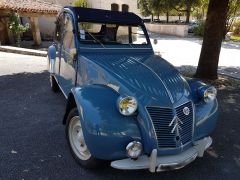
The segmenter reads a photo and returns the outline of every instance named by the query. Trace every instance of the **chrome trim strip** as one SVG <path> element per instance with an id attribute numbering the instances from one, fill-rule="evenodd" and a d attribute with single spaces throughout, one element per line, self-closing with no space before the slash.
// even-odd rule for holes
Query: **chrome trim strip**
<path id="1" fill-rule="evenodd" d="M 215 100 L 217 105 L 216 104 L 216 109 L 210 114 L 202 119 L 196 123 L 196 126 L 198 126 L 205 122 L 205 121 L 217 112 L 218 108 L 218 102 L 219 101 Z"/>
<path id="2" fill-rule="evenodd" d="M 53 76 L 55 79 L 59 87 L 59 88 L 62 92 L 65 98 L 68 99 L 68 97 L 64 92 L 59 83 L 55 76 Z"/>
<path id="3" fill-rule="evenodd" d="M 194 101 L 191 101 L 192 103 L 193 117 L 193 125 L 192 129 L 193 127 L 192 132 L 192 143 L 193 141 L 195 131 L 195 127 L 196 115 L 195 117 L 196 113 L 196 108 L 194 103 L 192 102 Z"/>
<path id="4" fill-rule="evenodd" d="M 152 50 L 152 48 L 106 48 L 108 47 L 104 48 L 84 48 L 80 47 L 80 51 L 82 49 L 88 49 L 86 50 L 93 49 L 103 50 L 101 49 L 110 50 L 108 49 L 113 50 L 133 50 L 133 49 L 137 50 L 135 49 L 140 50 Z"/>
<path id="5" fill-rule="evenodd" d="M 151 71 L 162 83 L 164 85 L 164 89 L 165 88 L 170 99 L 172 104 L 174 103 L 172 94 L 171 93 L 164 82 L 163 81 L 158 75 L 158 74 L 145 64 L 136 60 L 133 58 L 130 59 L 133 60 L 141 64 Z"/>

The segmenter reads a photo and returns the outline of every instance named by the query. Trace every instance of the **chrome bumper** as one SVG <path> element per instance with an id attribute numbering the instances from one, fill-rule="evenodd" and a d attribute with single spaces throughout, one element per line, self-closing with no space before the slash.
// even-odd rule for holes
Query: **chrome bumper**
<path id="1" fill-rule="evenodd" d="M 111 166 L 114 168 L 124 170 L 150 169 L 148 170 L 151 172 L 159 172 L 169 170 L 179 169 L 185 166 L 190 163 L 196 159 L 196 157 L 203 157 L 204 151 L 208 148 L 209 148 L 212 143 L 212 139 L 211 137 L 207 137 L 205 138 L 195 142 L 193 146 L 187 150 L 181 153 L 176 155 L 164 156 L 157 157 L 157 149 L 153 149 L 153 150 L 150 157 L 146 155 L 140 156 L 137 160 L 133 160 L 129 158 L 127 159 L 119 160 L 111 162 Z"/>

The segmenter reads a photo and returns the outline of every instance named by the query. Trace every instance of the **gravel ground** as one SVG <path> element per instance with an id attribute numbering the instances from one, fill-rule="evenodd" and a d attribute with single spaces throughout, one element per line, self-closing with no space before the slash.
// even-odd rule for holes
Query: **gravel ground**
<path id="1" fill-rule="evenodd" d="M 214 141 L 212 146 L 207 152 L 204 157 L 199 159 L 182 169 L 175 171 L 152 174 L 147 171 L 122 171 L 113 169 L 107 165 L 95 170 L 88 170 L 83 168 L 76 164 L 71 155 L 65 139 L 64 126 L 61 124 L 66 102 L 63 95 L 60 93 L 54 94 L 50 89 L 48 79 L 48 73 L 41 68 L 45 66 L 45 62 L 42 58 L 42 63 L 37 61 L 36 64 L 23 61 L 16 74 L 10 68 L 8 73 L 0 76 L 0 105 L 0 174 L 0 180 L 11 179 L 37 179 L 41 180 L 56 179 L 184 179 L 239 179 L 240 175 L 240 141 L 239 137 L 240 123 L 240 106 L 239 81 L 235 81 L 223 78 L 213 83 L 218 87 L 219 91 L 218 99 L 219 99 L 220 116 L 217 128 L 212 135 Z M 19 60 L 13 56 L 9 56 L 10 60 L 9 62 L 13 67 Z M 4 62 L 0 61 L 0 72 L 5 71 Z M 24 66 L 29 68 L 28 72 L 25 72 Z M 30 55 L 25 59 L 31 59 Z"/>

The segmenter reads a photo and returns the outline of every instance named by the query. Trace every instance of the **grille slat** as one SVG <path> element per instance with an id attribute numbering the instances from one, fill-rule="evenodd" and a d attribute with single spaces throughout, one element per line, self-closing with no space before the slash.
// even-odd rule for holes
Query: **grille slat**
<path id="1" fill-rule="evenodd" d="M 191 141 L 192 139 L 193 116 L 193 112 L 192 103 L 188 102 L 174 109 L 158 107 L 146 107 L 147 110 L 151 118 L 154 127 L 158 142 L 158 147 L 161 148 L 175 148 L 179 146 L 182 142 L 183 145 Z M 181 143 L 180 143 L 176 141 L 176 132 L 172 133 L 171 132 L 173 128 L 175 123 L 171 126 L 169 128 L 169 125 L 173 119 L 176 114 L 183 124 L 179 124 L 182 130 L 179 130 L 180 139 Z M 188 107 L 190 111 L 190 112 L 188 116 L 183 113 L 183 109 L 184 107 Z"/>

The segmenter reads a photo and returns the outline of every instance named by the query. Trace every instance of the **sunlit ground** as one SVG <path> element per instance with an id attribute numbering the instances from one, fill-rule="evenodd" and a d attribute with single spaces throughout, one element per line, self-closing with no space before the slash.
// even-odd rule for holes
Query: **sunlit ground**
<path id="1" fill-rule="evenodd" d="M 175 66 L 188 65 L 197 66 L 198 64 L 201 48 L 201 46 L 202 40 L 197 38 L 182 38 L 166 36 L 161 36 L 154 34 L 150 34 L 151 41 L 152 43 L 154 39 L 158 39 L 158 43 L 157 45 L 153 45 L 154 51 L 159 52 L 159 50 L 163 58 L 167 60 Z M 219 66 L 234 67 L 240 67 L 240 42 L 224 42 L 222 46 L 221 51 L 219 63 Z"/>

